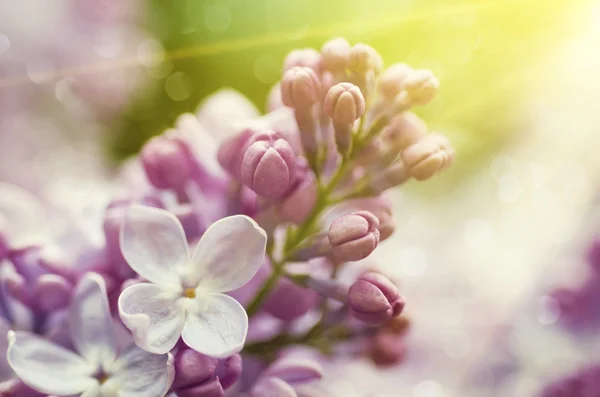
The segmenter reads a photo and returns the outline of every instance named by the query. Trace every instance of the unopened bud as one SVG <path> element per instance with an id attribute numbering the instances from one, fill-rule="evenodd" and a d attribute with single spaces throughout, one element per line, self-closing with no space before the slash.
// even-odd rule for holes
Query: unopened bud
<path id="1" fill-rule="evenodd" d="M 366 211 L 359 211 L 343 216 L 332 223 L 329 229 L 329 241 L 332 247 L 332 251 L 335 258 L 340 261 L 357 261 L 365 258 L 372 253 L 378 244 L 380 236 L 378 229 L 379 221 L 374 215 Z"/>
<path id="2" fill-rule="evenodd" d="M 335 38 L 325 43 L 321 48 L 322 62 L 323 67 L 333 73 L 337 73 L 344 70 L 348 64 L 351 47 L 349 43 L 344 38 Z"/>
<path id="3" fill-rule="evenodd" d="M 352 316 L 368 324 L 375 325 L 381 325 L 387 323 L 391 318 L 400 314 L 404 307 L 404 301 L 400 298 L 396 286 L 388 279 L 384 276 L 378 273 L 367 273 L 360 277 L 350 288 L 348 294 L 348 302 Z"/>
<path id="4" fill-rule="evenodd" d="M 320 92 L 320 82 L 316 74 L 311 68 L 297 66 L 290 69 L 284 73 L 281 83 L 282 100 L 285 105 L 293 108 L 302 110 L 310 108 L 319 100 Z"/>
<path id="5" fill-rule="evenodd" d="M 428 179 L 445 169 L 450 165 L 454 157 L 454 151 L 445 137 L 437 134 L 431 134 L 407 148 L 401 154 L 401 156 L 407 171 L 413 178 L 420 181 Z"/>

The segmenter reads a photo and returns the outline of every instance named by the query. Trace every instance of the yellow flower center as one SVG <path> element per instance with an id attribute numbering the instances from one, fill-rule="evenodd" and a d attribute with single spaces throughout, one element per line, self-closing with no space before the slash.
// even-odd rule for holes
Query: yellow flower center
<path id="1" fill-rule="evenodd" d="M 194 298 L 196 297 L 196 293 L 194 288 L 186 288 L 184 291 L 183 295 L 188 298 Z"/>
<path id="2" fill-rule="evenodd" d="M 106 374 L 102 375 L 98 378 L 98 381 L 101 385 L 105 383 L 108 379 L 109 378 L 108 375 L 104 375 Z"/>

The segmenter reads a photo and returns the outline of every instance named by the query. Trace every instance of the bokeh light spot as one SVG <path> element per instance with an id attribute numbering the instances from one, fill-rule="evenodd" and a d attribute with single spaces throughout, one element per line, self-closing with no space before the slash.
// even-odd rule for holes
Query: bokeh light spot
<path id="1" fill-rule="evenodd" d="M 489 245 L 491 241 L 491 237 L 492 231 L 490 224 L 486 221 L 482 219 L 471 219 L 466 222 L 465 227 L 464 235 L 466 244 L 473 248 L 481 248 Z"/>
<path id="2" fill-rule="evenodd" d="M 163 62 L 165 54 L 164 49 L 160 42 L 156 40 L 152 39 L 147 39 L 138 45 L 137 50 L 137 58 L 139 62 L 143 65 L 147 67 L 155 67 L 159 65 Z"/>
<path id="3" fill-rule="evenodd" d="M 276 57 L 269 54 L 264 55 L 260 56 L 255 60 L 254 67 L 254 73 L 257 79 L 262 83 L 271 84 L 275 82 L 279 79 L 281 72 L 281 65 L 280 60 Z"/>
<path id="4" fill-rule="evenodd" d="M 167 93 L 173 100 L 178 101 L 182 101 L 186 99 L 190 96 L 191 92 L 191 83 L 188 76 L 181 72 L 175 72 L 166 80 L 165 85 L 165 89 Z"/>
<path id="5" fill-rule="evenodd" d="M 209 7 L 205 10 L 204 17 L 205 27 L 206 25 L 207 29 L 215 33 L 223 32 L 228 29 L 231 24 L 231 14 L 229 8 L 223 5 L 218 4 Z"/>
<path id="6" fill-rule="evenodd" d="M 499 178 L 498 185 L 498 198 L 501 202 L 506 203 L 513 203 L 518 201 L 521 197 L 523 190 L 522 185 L 520 181 L 515 174 L 505 174 Z"/>

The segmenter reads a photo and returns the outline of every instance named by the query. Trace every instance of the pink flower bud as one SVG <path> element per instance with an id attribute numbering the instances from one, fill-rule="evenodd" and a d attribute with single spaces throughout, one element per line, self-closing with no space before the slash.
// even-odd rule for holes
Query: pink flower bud
<path id="1" fill-rule="evenodd" d="M 298 286 L 286 278 L 281 278 L 277 286 L 264 303 L 264 308 L 268 313 L 277 318 L 284 321 L 291 321 L 305 314 L 318 304 L 318 295 L 312 290 Z"/>
<path id="2" fill-rule="evenodd" d="M 405 88 L 412 102 L 416 104 L 425 104 L 433 100 L 438 91 L 439 83 L 431 71 L 427 70 L 417 70 L 410 74 L 405 83 Z"/>
<path id="3" fill-rule="evenodd" d="M 404 88 L 405 82 L 413 70 L 407 64 L 394 64 L 385 70 L 382 74 L 379 80 L 379 88 L 384 97 L 389 100 L 397 96 Z"/>
<path id="4" fill-rule="evenodd" d="M 396 286 L 386 277 L 378 273 L 371 272 L 363 275 L 350 287 L 348 294 L 348 302 L 351 315 L 356 318 L 368 324 L 375 325 L 382 325 L 401 313 L 404 307 L 404 302 L 399 295 Z"/>
<path id="5" fill-rule="evenodd" d="M 60 276 L 52 274 L 42 274 L 36 281 L 36 295 L 38 299 L 40 309 L 45 312 L 50 312 L 61 309 L 66 308 L 70 301 L 73 289 L 73 286 L 64 278 Z"/>
<path id="6" fill-rule="evenodd" d="M 384 130 L 383 138 L 391 149 L 397 154 L 406 148 L 414 144 L 423 138 L 427 132 L 427 127 L 424 121 L 412 112 L 404 112 L 391 120 L 386 130 Z"/>
<path id="7" fill-rule="evenodd" d="M 297 66 L 292 68 L 284 73 L 281 83 L 282 100 L 285 105 L 292 108 L 304 110 L 308 109 L 319 100 L 320 90 L 320 82 L 315 72 L 310 67 L 301 67 Z"/>
<path id="8" fill-rule="evenodd" d="M 298 66 L 303 67 L 307 67 L 317 72 L 320 68 L 321 58 L 321 54 L 314 49 L 310 48 L 304 49 L 297 49 L 290 52 L 286 57 L 284 61 L 284 67 L 283 71 L 285 72 L 290 69 Z"/>
<path id="9" fill-rule="evenodd" d="M 294 180 L 296 168 L 296 159 L 293 151 L 289 143 L 285 140 L 280 138 L 276 139 L 271 139 L 267 138 L 254 141 L 245 152 L 241 169 L 241 179 L 244 184 L 261 196 L 274 199 L 280 197 L 287 191 Z"/>
<path id="10" fill-rule="evenodd" d="M 339 72 L 344 70 L 348 64 L 351 47 L 349 43 L 344 38 L 335 38 L 325 43 L 321 48 L 322 64 L 325 69 L 334 73 Z"/>
<path id="11" fill-rule="evenodd" d="M 374 364 L 380 367 L 387 367 L 395 365 L 401 362 L 406 357 L 407 351 L 406 341 L 404 336 L 395 334 L 386 330 L 382 330 L 376 334 L 371 342 L 368 354 Z"/>
<path id="12" fill-rule="evenodd" d="M 353 123 L 363 115 L 365 111 L 365 100 L 358 86 L 348 83 L 339 83 L 332 87 L 327 93 L 324 104 L 324 111 L 332 120 L 334 124 L 349 124 Z"/>
<path id="13" fill-rule="evenodd" d="M 150 182 L 158 189 L 168 189 L 181 187 L 188 179 L 192 175 L 193 163 L 192 155 L 189 149 L 182 141 L 161 136 L 156 136 L 149 140 L 142 149 L 141 154 L 141 161 Z"/>
<path id="14" fill-rule="evenodd" d="M 351 50 L 348 57 L 348 66 L 354 73 L 365 73 L 371 70 L 377 73 L 381 72 L 383 65 L 383 60 L 376 50 L 366 44 L 358 43 Z"/>
<path id="15" fill-rule="evenodd" d="M 413 178 L 420 181 L 428 179 L 448 167 L 454 159 L 454 152 L 448 141 L 444 136 L 436 134 L 431 134 L 407 148 L 401 154 L 401 156 L 407 171 Z"/>
<path id="16" fill-rule="evenodd" d="M 253 136 L 256 134 L 256 131 L 249 129 L 244 129 L 237 134 L 229 138 L 222 143 L 218 149 L 217 158 L 220 165 L 236 179 L 240 179 L 241 175 L 241 166 L 245 151 L 249 145 Z"/>
<path id="17" fill-rule="evenodd" d="M 287 196 L 277 207 L 277 213 L 282 220 L 292 222 L 298 224 L 302 223 L 309 215 L 315 206 L 317 199 L 317 185 L 314 173 L 309 170 L 304 166 L 298 170 L 296 177 L 297 181 L 294 187 L 289 192 Z"/>
<path id="18" fill-rule="evenodd" d="M 372 253 L 378 244 L 380 236 L 378 229 L 379 221 L 374 215 L 366 211 L 359 211 L 345 215 L 339 218 L 331 224 L 328 235 L 329 241 L 332 247 L 333 256 L 340 261 L 357 261 L 365 258 Z"/>

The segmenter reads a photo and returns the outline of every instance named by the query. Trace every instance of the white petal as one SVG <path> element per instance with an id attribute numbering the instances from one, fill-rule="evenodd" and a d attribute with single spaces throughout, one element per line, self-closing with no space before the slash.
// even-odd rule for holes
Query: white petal
<path id="1" fill-rule="evenodd" d="M 244 309 L 235 299 L 223 294 L 211 294 L 201 299 L 197 298 L 188 311 L 182 334 L 183 341 L 193 349 L 203 354 L 218 358 L 224 358 L 241 351 L 245 342 L 248 326 L 248 318 Z"/>
<path id="2" fill-rule="evenodd" d="M 96 368 L 88 363 L 85 359 L 57 345 L 53 344 L 38 336 L 27 332 L 9 332 L 8 360 L 12 368 L 20 379 L 29 386 L 43 393 L 62 395 L 70 395 L 80 393 L 93 387 L 98 382 L 91 377 Z"/>
<path id="3" fill-rule="evenodd" d="M 97 381 L 96 384 L 84 392 L 82 393 L 80 397 L 101 397 L 101 387 Z"/>
<path id="4" fill-rule="evenodd" d="M 171 350 L 180 338 L 186 313 L 178 301 L 182 298 L 177 294 L 165 291 L 152 284 L 142 283 L 127 287 L 121 294 L 118 301 L 119 313 L 124 324 L 132 331 L 135 343 L 143 349 L 152 353 L 163 354 Z"/>
<path id="5" fill-rule="evenodd" d="M 243 215 L 235 215 L 220 220 L 211 225 L 200 240 L 193 257 L 195 272 L 193 276 L 197 277 L 202 286 L 212 291 L 221 292 L 228 292 L 236 289 L 247 283 L 257 272 L 264 260 L 267 238 L 265 231 L 252 219 Z"/>
<path id="6" fill-rule="evenodd" d="M 87 273 L 80 281 L 76 288 L 69 314 L 70 328 L 73 342 L 79 353 L 91 363 L 99 366 L 111 364 L 116 357 L 117 345 L 104 279 L 95 273 Z"/>
<path id="7" fill-rule="evenodd" d="M 115 379 L 119 386 L 119 397 L 164 397 L 168 391 L 174 379 L 174 374 L 173 357 L 170 353 L 161 355 L 149 353 L 140 349 L 136 345 L 131 345 L 118 359 L 111 371 Z"/>
<path id="8" fill-rule="evenodd" d="M 155 208 L 133 205 L 128 211 L 121 233 L 120 239 L 121 249 L 124 257 L 133 270 L 146 279 L 156 284 L 173 288 L 180 288 L 180 283 L 177 273 L 180 268 L 189 266 L 189 251 L 183 228 L 177 218 L 167 211 Z"/>

